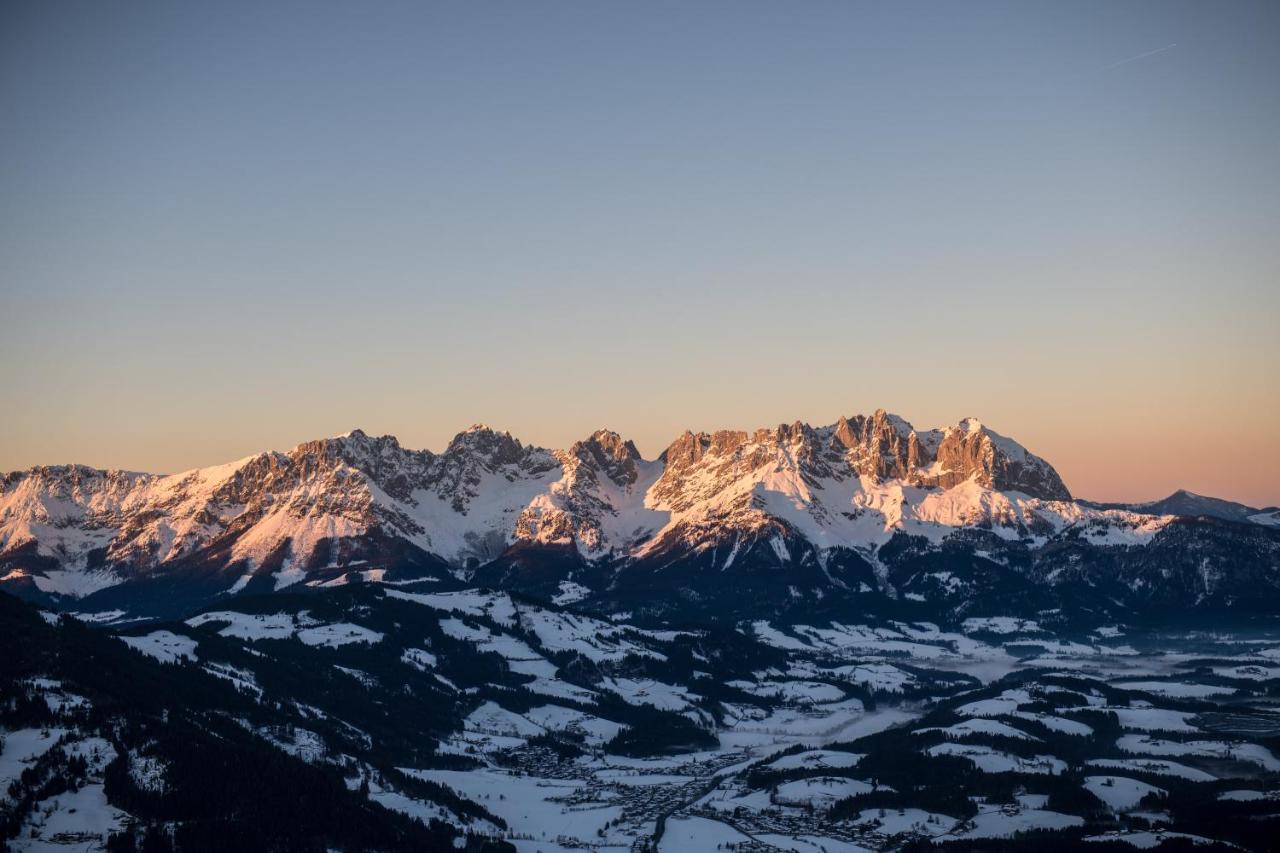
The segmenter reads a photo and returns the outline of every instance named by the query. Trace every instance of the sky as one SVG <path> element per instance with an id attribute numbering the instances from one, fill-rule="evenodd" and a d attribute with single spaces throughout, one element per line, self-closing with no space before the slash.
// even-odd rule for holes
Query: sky
<path id="1" fill-rule="evenodd" d="M 926 429 L 974 416 L 1054 463 L 1075 495 L 1103 500 L 1151 500 L 1181 487 L 1259 505 L 1280 504 L 1280 7 L 1276 2 L 735 2 L 218 3 L 13 0 L 0 8 L 0 471 L 64 462 L 153 471 L 183 471 L 358 428 L 438 451 L 465 426 L 482 421 L 536 445 L 562 447 L 602 426 L 620 431 L 653 458 L 683 430 L 747 429 L 797 420 L 818 424 L 883 407 Z"/>

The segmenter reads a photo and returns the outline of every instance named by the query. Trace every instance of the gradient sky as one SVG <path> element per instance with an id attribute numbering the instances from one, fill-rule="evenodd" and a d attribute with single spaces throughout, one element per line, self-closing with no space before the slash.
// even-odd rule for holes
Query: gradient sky
<path id="1" fill-rule="evenodd" d="M 620 430 L 653 457 L 682 429 L 745 428 L 887 408 L 926 428 L 974 415 L 1054 462 L 1075 494 L 1098 499 L 1152 499 L 1179 487 L 1258 504 L 1280 503 L 1280 3 L 1268 2 L 611 3 L 26 2 L 0 7 L 0 471 L 56 461 L 173 472 L 359 427 L 439 450 L 458 429 L 482 420 L 535 444 L 561 447 L 603 425 Z"/>

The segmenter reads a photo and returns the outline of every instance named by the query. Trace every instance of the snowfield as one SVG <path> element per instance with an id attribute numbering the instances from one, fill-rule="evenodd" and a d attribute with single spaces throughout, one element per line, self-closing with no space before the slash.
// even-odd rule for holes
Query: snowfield
<path id="1" fill-rule="evenodd" d="M 1211 774 L 1173 761 L 1149 759 L 1094 759 L 1087 762 L 1090 767 L 1107 769 L 1135 771 L 1170 776 L 1196 782 L 1213 782 L 1218 778 Z"/>
<path id="2" fill-rule="evenodd" d="M 796 754 L 785 756 L 770 762 L 767 766 L 776 770 L 813 769 L 830 769 L 854 767 L 863 756 L 855 753 L 837 752 L 829 750 L 810 750 Z"/>
<path id="3" fill-rule="evenodd" d="M 1084 825 L 1084 821 L 1081 817 L 1040 809 L 1020 809 L 1016 810 L 994 809 L 985 809 L 972 819 L 972 826 L 945 837 L 981 839 L 979 838 L 1010 838 L 1018 833 L 1033 830 L 1067 829 Z"/>
<path id="4" fill-rule="evenodd" d="M 1038 755 L 1033 758 L 1024 758 L 999 751 L 988 747 L 969 744 L 943 743 L 928 748 L 924 751 L 930 755 L 950 755 L 967 759 L 983 772 L 992 773 L 1016 772 L 1020 773 L 1057 775 L 1063 773 L 1067 768 L 1066 763 L 1052 756 L 1046 755 Z"/>
<path id="5" fill-rule="evenodd" d="M 1256 744 L 1206 740 L 1196 740 L 1183 742 L 1158 739 L 1147 736 L 1127 735 L 1117 740 L 1116 747 L 1126 752 L 1147 755 L 1174 756 L 1196 756 L 1227 759 L 1256 764 L 1269 772 L 1280 772 L 1280 761 L 1265 747 Z"/>
<path id="6" fill-rule="evenodd" d="M 1130 778 L 1115 776 L 1089 776 L 1084 779 L 1084 788 L 1116 812 L 1125 812 L 1135 810 L 1144 798 L 1153 794 L 1162 796 L 1166 794 L 1165 790 Z"/>
<path id="7" fill-rule="evenodd" d="M 135 650 L 151 657 L 163 663 L 173 663 L 180 660 L 197 661 L 196 649 L 198 644 L 194 639 L 163 630 L 136 637 L 124 636 L 120 637 L 121 641 Z"/>
<path id="8" fill-rule="evenodd" d="M 817 808 L 825 808 L 842 799 L 875 790 L 875 786 L 867 782 L 855 779 L 831 777 L 810 777 L 779 785 L 775 793 L 776 800 L 781 803 L 791 805 L 811 805 Z"/>
<path id="9" fill-rule="evenodd" d="M 726 844 L 739 844 L 753 840 L 723 822 L 694 817 L 674 819 L 670 821 L 659 847 L 660 853 L 685 853 L 689 851 L 722 849 Z"/>
<path id="10" fill-rule="evenodd" d="M 352 643 L 376 643 L 382 640 L 384 634 L 350 623 L 337 623 L 301 629 L 297 634 L 297 639 L 306 645 L 317 646 L 335 647 Z"/>

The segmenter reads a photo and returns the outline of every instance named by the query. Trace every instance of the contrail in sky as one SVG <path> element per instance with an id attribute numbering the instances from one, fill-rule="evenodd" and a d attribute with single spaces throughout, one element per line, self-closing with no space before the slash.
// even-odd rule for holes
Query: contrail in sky
<path id="1" fill-rule="evenodd" d="M 1142 53 L 1138 55 L 1125 59 L 1103 68 L 1102 71 L 1109 71 L 1124 65 L 1141 60 L 1172 49 L 1177 46 L 1175 43 L 1163 47 Z"/>

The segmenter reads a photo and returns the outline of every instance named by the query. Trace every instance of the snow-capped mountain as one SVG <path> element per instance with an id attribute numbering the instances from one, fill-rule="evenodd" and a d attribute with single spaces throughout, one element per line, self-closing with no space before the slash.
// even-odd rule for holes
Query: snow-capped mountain
<path id="1" fill-rule="evenodd" d="M 552 593 L 565 583 L 602 593 L 644 587 L 713 592 L 727 569 L 740 579 L 769 573 L 767 585 L 793 598 L 822 597 L 826 591 L 864 589 L 898 599 L 905 566 L 959 551 L 982 557 L 982 568 L 1045 565 L 1067 564 L 1038 578 L 1049 585 L 1064 577 L 1097 581 L 1080 567 L 1079 548 L 1094 549 L 1121 563 L 1110 579 L 1122 577 L 1138 552 L 1167 533 L 1176 516 L 1138 507 L 1109 507 L 1076 502 L 1051 464 L 971 417 L 945 429 L 919 430 L 883 410 L 816 428 L 799 422 L 770 429 L 683 434 L 651 462 L 618 434 L 602 429 L 564 451 L 536 448 L 482 425 L 460 432 L 442 453 L 404 449 L 392 436 L 372 437 L 360 431 L 171 476 L 57 466 L 12 473 L 0 480 L 0 584 L 36 597 L 82 597 L 128 582 L 155 580 L 199 586 L 199 597 L 333 581 L 351 570 L 447 578 L 475 576 L 483 582 Z M 1199 577 L 1224 575 L 1213 552 Z M 1262 515 L 1237 538 L 1246 539 L 1263 528 Z M 1214 598 L 1212 583 L 1204 581 L 1203 597 Z"/>
<path id="2" fill-rule="evenodd" d="M 748 433 L 723 431 L 712 435 L 685 433 L 663 453 L 664 472 L 646 496 L 647 504 L 669 513 L 671 518 L 640 553 L 671 543 L 707 541 L 706 536 L 742 541 L 742 535 L 772 529 L 783 535 L 795 530 L 819 548 L 842 547 L 866 549 L 880 546 L 898 532 L 918 533 L 939 540 L 961 526 L 996 526 L 1017 537 L 1032 529 L 1055 530 L 1079 518 L 1065 486 L 1051 465 L 971 418 L 956 427 L 919 433 L 903 420 L 879 410 L 870 417 L 841 418 L 834 426 L 815 428 L 799 423 Z"/>

